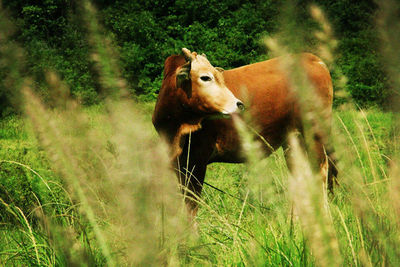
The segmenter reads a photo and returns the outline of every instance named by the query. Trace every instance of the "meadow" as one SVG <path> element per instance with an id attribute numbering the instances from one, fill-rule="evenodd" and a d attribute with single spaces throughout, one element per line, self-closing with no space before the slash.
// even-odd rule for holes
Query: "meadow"
<path id="1" fill-rule="evenodd" d="M 154 158 L 154 154 L 146 154 L 146 164 L 137 158 L 144 151 L 126 152 L 132 162 L 119 158 L 97 165 L 97 159 L 107 161 L 109 156 L 118 153 L 111 148 L 113 129 L 104 123 L 104 117 L 107 112 L 103 105 L 79 110 L 79 116 L 85 116 L 88 129 L 95 134 L 97 144 L 105 149 L 91 147 L 96 155 L 80 155 L 80 149 L 93 139 L 77 134 L 81 142 L 77 149 L 70 148 L 76 158 L 59 165 L 66 152 L 57 152 L 60 158 L 48 160 L 33 133 L 33 125 L 24 118 L 13 116 L 1 120 L 1 160 L 2 194 L 0 258 L 1 265 L 28 265 L 35 266 L 136 264 L 199 265 L 248 265 L 252 266 L 269 265 L 297 266 L 334 265 L 357 266 L 396 265 L 399 259 L 397 250 L 398 238 L 397 216 L 394 201 L 398 193 L 394 188 L 390 168 L 392 114 L 375 110 L 335 111 L 334 129 L 337 134 L 343 137 L 341 147 L 337 147 L 341 154 L 339 184 L 329 200 L 319 199 L 312 186 L 306 192 L 299 184 L 292 188 L 295 179 L 289 175 L 281 149 L 266 159 L 258 159 L 246 164 L 211 164 L 205 181 L 218 189 L 205 185 L 197 219 L 197 231 L 187 223 L 184 208 L 178 192 L 176 178 Z M 158 138 L 150 122 L 153 103 L 137 104 L 143 119 L 141 129 L 149 133 L 137 133 L 140 137 L 130 132 L 139 126 L 137 121 L 118 134 L 136 139 L 123 138 L 125 149 L 153 147 L 157 147 Z M 166 175 L 158 185 L 146 179 L 146 173 Z M 53 146 L 65 146 L 68 142 L 57 139 L 68 137 L 61 135 L 56 139 L 46 141 Z M 294 211 L 294 205 L 304 205 L 301 214 Z M 325 203 L 293 203 L 307 199 Z M 153 194 L 164 194 L 164 200 L 155 199 Z M 115 173 L 120 167 L 115 164 L 122 164 L 124 171 Z M 80 196 L 79 190 L 86 192 L 86 197 Z M 76 185 L 77 178 L 86 180 Z M 98 172 L 105 172 L 113 181 Z M 92 161 L 86 166 L 81 160 Z M 73 177 L 68 172 L 84 176 Z M 82 165 L 73 167 L 74 161 Z M 57 114 L 57 121 L 63 114 Z M 297 193 L 302 197 L 295 199 Z M 325 217 L 320 212 L 330 215 Z M 98 170 L 90 169 L 97 166 Z"/>
<path id="2" fill-rule="evenodd" d="M 79 12 L 85 32 L 85 41 L 95 86 L 86 92 L 90 95 L 96 86 L 99 99 L 95 105 L 85 105 L 85 98 L 73 93 L 64 77 L 45 64 L 36 68 L 40 81 L 35 81 L 35 76 L 24 73 L 23 49 L 14 42 L 7 42 L 11 22 L 0 16 L 0 40 L 1 66 L 11 69 L 3 72 L 6 89 L 1 96 L 16 97 L 17 111 L 0 119 L 0 265 L 10 266 L 299 266 L 397 266 L 400 261 L 400 204 L 398 117 L 395 89 L 400 88 L 397 51 L 400 29 L 391 21 L 394 9 L 389 4 L 376 29 L 385 41 L 381 52 L 387 71 L 385 83 L 391 84 L 392 105 L 360 108 L 349 95 L 349 84 L 357 84 L 357 80 L 346 83 L 351 77 L 346 77 L 336 63 L 337 42 L 328 21 L 321 10 L 315 6 L 308 10 L 318 27 L 308 33 L 315 35 L 314 51 L 325 61 L 332 73 L 335 90 L 335 105 L 329 142 L 335 148 L 339 173 L 334 195 L 327 193 L 319 175 L 313 168 L 311 155 L 305 155 L 294 136 L 289 139 L 296 156 L 293 172 L 288 173 L 282 149 L 267 158 L 260 152 L 264 143 L 255 138 L 254 132 L 239 128 L 248 160 L 245 164 L 210 164 L 202 196 L 198 200 L 200 207 L 196 220 L 190 222 L 176 176 L 170 165 L 167 146 L 158 137 L 150 120 L 155 102 L 145 102 L 129 93 L 132 89 L 121 71 L 112 34 L 107 34 L 97 19 L 96 9 L 87 1 L 82 1 Z M 284 15 L 282 32 L 260 40 L 268 47 L 268 56 L 291 53 L 302 47 L 301 37 L 292 34 L 298 26 L 294 23 L 286 23 L 292 11 L 289 7 Z M 314 103 L 308 85 L 294 64 L 286 66 L 292 85 L 308 115 L 319 116 L 308 110 Z M 30 7 L 25 11 L 34 15 L 41 10 Z"/>

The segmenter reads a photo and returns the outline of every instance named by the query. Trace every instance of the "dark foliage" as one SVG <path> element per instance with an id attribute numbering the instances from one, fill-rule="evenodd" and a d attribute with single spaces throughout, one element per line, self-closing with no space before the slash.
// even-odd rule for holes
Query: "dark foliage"
<path id="1" fill-rule="evenodd" d="M 281 11 L 287 3 L 269 0 L 265 1 L 257 0 L 250 1 L 234 0 L 225 1 L 217 0 L 191 1 L 187 0 L 125 1 L 119 0 L 111 1 L 97 0 L 99 19 L 104 24 L 106 31 L 115 41 L 120 57 L 120 66 L 132 92 L 143 100 L 153 100 L 161 83 L 163 63 L 167 56 L 176 53 L 183 47 L 205 53 L 213 64 L 225 68 L 230 68 L 258 61 L 269 57 L 262 43 L 262 37 L 273 34 L 281 30 L 285 23 L 295 23 L 298 30 L 294 35 L 305 36 L 302 49 L 310 51 L 315 43 L 310 30 L 315 26 L 308 14 L 308 6 L 311 1 L 292 2 L 296 16 L 292 18 L 281 18 L 286 13 Z M 9 11 L 16 29 L 12 39 L 20 44 L 26 52 L 26 74 L 35 78 L 40 92 L 45 97 L 50 94 L 45 84 L 44 73 L 48 70 L 56 70 L 70 87 L 72 94 L 86 104 L 96 103 L 100 100 L 96 74 L 92 65 L 86 31 L 83 25 L 79 9 L 73 0 L 46 0 L 42 1 L 24 0 L 3 0 L 3 6 Z M 345 0 L 318 0 L 317 3 L 325 10 L 339 40 L 337 63 L 348 78 L 347 89 L 359 104 L 364 105 L 384 103 L 386 96 L 385 78 L 379 60 L 377 31 L 374 26 L 374 18 L 377 7 L 372 0 L 355 1 Z M 2 110 L 9 106 L 8 90 L 0 88 L 0 103 Z M 0 78 L 7 75 L 3 63 L 0 67 Z"/>
<path id="2" fill-rule="evenodd" d="M 381 44 L 375 22 L 378 9 L 375 0 L 364 0 L 355 2 L 350 0 L 330 0 L 326 1 L 318 1 L 324 6 L 329 19 L 335 28 L 335 34 L 340 41 L 339 46 L 340 56 L 336 61 L 348 79 L 348 90 L 356 101 L 361 105 L 370 104 L 374 104 L 381 105 L 385 103 L 387 95 L 387 81 L 381 63 L 382 59 L 379 52 Z"/>

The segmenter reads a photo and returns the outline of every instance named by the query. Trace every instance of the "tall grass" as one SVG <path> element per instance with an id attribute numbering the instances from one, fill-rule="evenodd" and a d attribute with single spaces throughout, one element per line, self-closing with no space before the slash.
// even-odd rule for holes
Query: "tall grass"
<path id="1" fill-rule="evenodd" d="M 93 127 L 91 120 L 77 102 L 69 98 L 67 86 L 54 73 L 46 72 L 48 85 L 55 96 L 51 104 L 54 108 L 47 106 L 35 93 L 33 84 L 27 79 L 22 89 L 27 117 L 50 161 L 53 170 L 63 181 L 63 186 L 71 200 L 70 207 L 77 218 L 70 223 L 66 218 L 64 227 L 59 227 L 57 222 L 45 214 L 40 212 L 40 202 L 37 210 L 41 228 L 45 229 L 52 244 L 48 244 L 55 254 L 63 253 L 59 262 L 42 259 L 39 251 L 47 251 L 40 248 L 43 244 L 37 242 L 31 225 L 18 207 L 12 208 L 6 203 L 2 202 L 8 211 L 17 217 L 30 241 L 35 258 L 31 263 L 38 265 L 56 265 L 62 263 L 68 265 L 101 265 L 114 266 L 134 264 L 145 265 L 174 264 L 179 244 L 190 242 L 190 234 L 184 221 L 185 210 L 179 197 L 177 182 L 170 169 L 165 147 L 154 139 L 154 133 L 150 130 L 150 120 L 146 121 L 133 102 L 120 98 L 119 94 L 125 89 L 111 54 L 112 48 L 99 42 L 100 31 L 97 27 L 96 12 L 86 0 L 82 5 L 82 14 L 88 23 L 88 39 L 93 45 L 93 57 L 96 62 L 101 84 L 106 92 L 113 89 L 115 96 L 107 100 L 105 106 L 102 110 L 103 116 L 97 118 L 99 127 Z M 5 263 L 10 263 L 13 259 L 5 257 Z M 82 240 L 77 239 L 81 235 Z"/>
<path id="2" fill-rule="evenodd" d="M 324 120 L 323 109 L 317 105 L 304 109 L 305 124 L 311 134 L 315 129 L 312 119 L 317 120 L 326 138 L 336 151 L 340 173 L 334 195 L 328 196 L 310 153 L 306 155 L 295 135 L 290 138 L 294 167 L 290 174 L 287 169 L 283 151 L 278 151 L 265 160 L 261 147 L 267 145 L 263 140 L 257 141 L 257 136 L 247 120 L 237 122 L 248 160 L 245 165 L 214 164 L 209 167 L 206 181 L 220 190 L 205 185 L 196 222 L 198 226 L 197 231 L 187 219 L 186 212 L 175 175 L 169 164 L 166 146 L 159 141 L 151 125 L 149 105 L 134 102 L 127 95 L 126 84 L 119 74 L 117 53 L 98 22 L 95 8 L 87 0 L 80 3 L 80 12 L 88 30 L 88 42 L 91 46 L 92 58 L 105 99 L 102 106 L 85 108 L 69 97 L 68 88 L 56 73 L 46 71 L 47 83 L 54 96 L 45 103 L 36 92 L 34 82 L 18 73 L 12 78 L 18 81 L 24 101 L 26 131 L 21 135 L 20 125 L 12 119 L 4 120 L 0 132 L 2 140 L 29 138 L 36 148 L 44 151 L 46 156 L 39 166 L 0 153 L 0 167 L 5 170 L 5 164 L 23 169 L 32 177 L 36 177 L 42 186 L 41 192 L 49 198 L 34 194 L 36 200 L 31 209 L 23 209 L 10 200 L 0 198 L 1 211 L 13 218 L 0 224 L 0 265 L 65 266 L 98 265 L 114 266 L 127 265 L 224 265 L 348 266 L 396 265 L 399 261 L 399 198 L 397 133 L 390 130 L 398 118 L 397 114 L 357 109 L 345 94 L 341 94 L 347 104 L 334 111 L 332 121 Z M 316 34 L 321 44 L 315 48 L 341 81 L 347 80 L 334 65 L 336 44 L 328 20 L 316 6 L 310 11 L 322 28 Z M 293 59 L 285 67 L 304 107 L 310 103 L 310 87 Z M 273 53 L 282 54 L 293 49 L 282 43 L 278 36 L 267 43 Z M 391 77 L 396 81 L 398 62 L 390 62 Z M 389 10 L 382 9 L 381 22 L 390 17 Z M 386 33 L 393 28 L 383 22 L 382 33 Z M 396 47 L 397 40 L 390 40 L 390 47 Z"/>

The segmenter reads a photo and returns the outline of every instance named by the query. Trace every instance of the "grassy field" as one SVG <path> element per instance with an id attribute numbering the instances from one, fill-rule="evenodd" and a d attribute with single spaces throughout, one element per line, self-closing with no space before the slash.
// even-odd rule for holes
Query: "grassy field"
<path id="1" fill-rule="evenodd" d="M 205 186 L 197 219 L 198 231 L 188 225 L 175 178 L 161 162 L 155 151 L 159 142 L 150 122 L 152 103 L 140 106 L 133 125 L 126 125 L 130 117 L 119 112 L 128 108 L 117 105 L 114 113 L 101 106 L 66 114 L 59 112 L 40 122 L 34 120 L 30 122 L 20 117 L 7 117 L 0 122 L 1 225 L 0 232 L 0 264 L 41 266 L 158 264 L 209 265 L 282 265 L 286 266 L 339 265 L 396 265 L 400 258 L 396 247 L 400 241 L 395 201 L 398 196 L 393 178 L 394 168 L 390 172 L 392 114 L 375 110 L 335 112 L 334 130 L 340 170 L 339 183 L 335 195 L 325 199 L 308 182 L 313 181 L 305 177 L 301 181 L 289 176 L 281 149 L 267 159 L 255 159 L 246 164 L 213 164 L 209 166 L 206 181 L 224 192 Z M 70 119 L 77 132 L 66 127 L 66 118 Z M 61 130 L 53 137 L 51 127 Z M 39 142 L 33 133 L 33 129 L 39 132 Z M 37 120 L 45 118 L 38 113 Z M 91 153 L 82 153 L 87 148 Z"/>
<path id="2" fill-rule="evenodd" d="M 260 152 L 263 144 L 255 141 L 250 132 L 241 131 L 248 158 L 248 164 L 213 164 L 209 166 L 202 198 L 198 200 L 200 208 L 194 223 L 188 221 L 186 208 L 174 173 L 170 166 L 166 145 L 160 141 L 151 123 L 151 114 L 154 103 L 138 104 L 127 96 L 127 83 L 123 80 L 112 41 L 99 25 L 95 10 L 89 1 L 82 1 L 82 17 L 87 29 L 87 38 L 97 84 L 104 97 L 100 106 L 82 107 L 77 99 L 69 97 L 69 89 L 56 73 L 44 68 L 45 85 L 51 94 L 40 97 L 37 83 L 19 71 L 25 67 L 14 63 L 24 61 L 5 57 L 3 65 L 14 67 L 7 80 L 11 90 L 17 92 L 24 115 L 3 118 L 0 122 L 0 265 L 9 266 L 204 266 L 398 266 L 400 261 L 400 193 L 397 121 L 392 113 L 386 113 L 377 109 L 361 110 L 355 108 L 345 91 L 346 79 L 334 63 L 337 43 L 321 10 L 315 7 L 310 11 L 322 30 L 314 33 L 320 42 L 316 50 L 329 66 L 334 78 L 336 104 L 342 104 L 334 113 L 330 144 L 335 147 L 339 171 L 338 184 L 334 195 L 328 195 L 323 187 L 320 175 L 315 172 L 294 138 L 290 139 L 295 156 L 294 170 L 289 175 L 281 149 L 266 159 Z M 300 101 L 305 121 L 311 115 L 318 119 L 318 113 L 306 110 L 316 106 L 309 83 L 291 57 L 286 59 L 284 68 Z M 388 33 L 387 50 L 383 52 L 394 89 L 398 84 L 398 67 L 400 63 L 396 61 L 398 42 L 394 29 L 380 26 L 383 33 Z M 299 38 L 296 24 L 288 23 L 289 35 L 281 40 L 279 36 L 265 40 L 271 55 L 282 55 L 292 51 L 285 43 L 294 43 Z M 16 44 L 9 42 L 5 51 L 17 51 Z"/>

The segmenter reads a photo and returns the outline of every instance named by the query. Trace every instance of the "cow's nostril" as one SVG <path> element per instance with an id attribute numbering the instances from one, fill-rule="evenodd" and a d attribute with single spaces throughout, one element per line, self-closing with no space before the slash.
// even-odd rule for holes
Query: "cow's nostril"
<path id="1" fill-rule="evenodd" d="M 237 102 L 237 106 L 242 112 L 245 108 L 244 104 L 240 101 Z"/>

